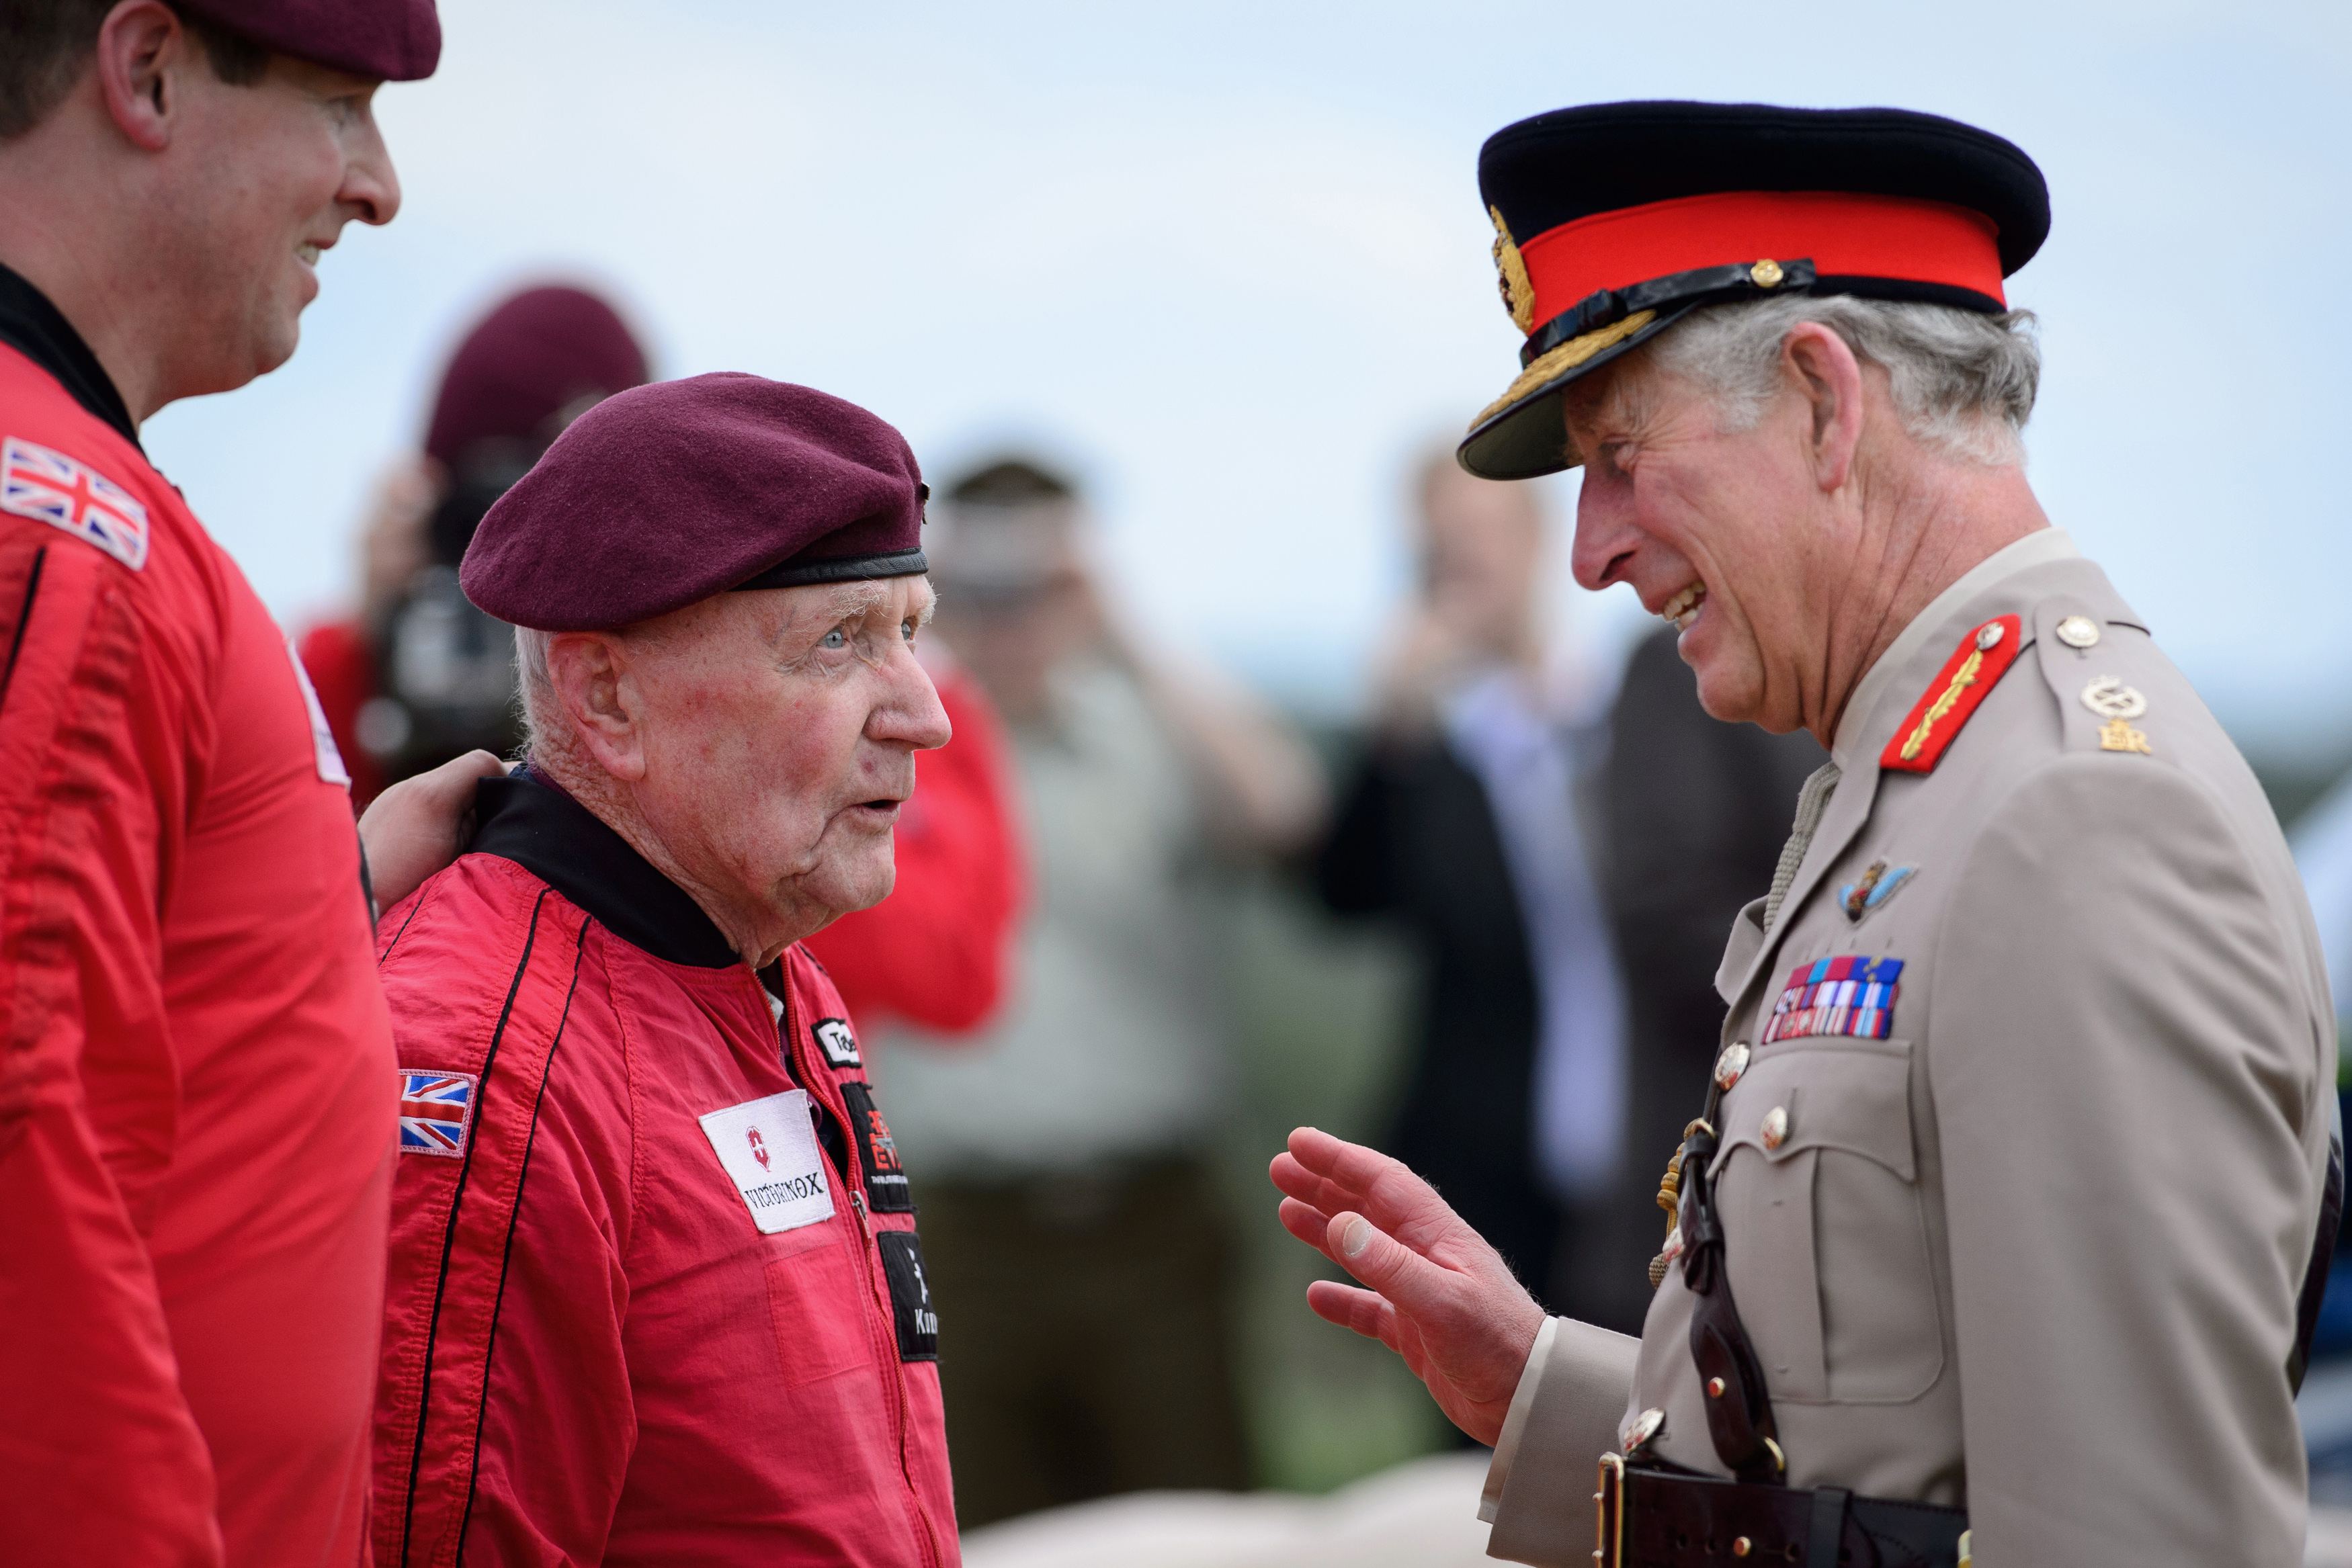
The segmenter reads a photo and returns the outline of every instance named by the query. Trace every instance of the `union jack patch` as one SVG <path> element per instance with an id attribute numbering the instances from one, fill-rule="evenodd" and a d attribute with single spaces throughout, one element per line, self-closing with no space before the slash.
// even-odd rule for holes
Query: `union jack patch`
<path id="1" fill-rule="evenodd" d="M 474 1075 L 404 1070 L 400 1071 L 399 1146 L 401 1152 L 448 1156 L 461 1155 L 465 1151 L 477 1084 Z"/>
<path id="2" fill-rule="evenodd" d="M 1904 960 L 1847 955 L 1801 965 L 1791 972 L 1763 1033 L 1763 1043 L 1803 1036 L 1830 1036 L 1883 1040 L 1890 1035 Z"/>
<path id="3" fill-rule="evenodd" d="M 146 508 L 123 487 L 79 461 L 47 448 L 11 435 L 0 448 L 0 509 L 47 523 L 81 538 L 135 570 L 142 569 L 148 555 L 149 526 Z"/>

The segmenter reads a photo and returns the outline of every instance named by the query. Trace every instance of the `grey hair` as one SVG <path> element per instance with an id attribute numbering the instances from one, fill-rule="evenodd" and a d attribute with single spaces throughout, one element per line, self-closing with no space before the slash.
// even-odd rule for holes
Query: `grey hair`
<path id="1" fill-rule="evenodd" d="M 537 750 L 563 722 L 554 699 L 548 653 L 552 632 L 517 625 L 514 629 L 518 699 L 526 751 Z"/>
<path id="2" fill-rule="evenodd" d="M 1803 322 L 1819 322 L 1838 333 L 1857 357 L 1887 371 L 1897 413 L 1912 436 L 1961 458 L 1994 467 L 2023 463 L 2021 433 L 2035 402 L 2041 365 L 2033 315 L 2021 310 L 1989 315 L 1949 307 L 1853 297 L 1793 294 L 1764 301 L 1703 308 L 1659 336 L 1650 352 L 1659 368 L 1706 385 L 1716 394 L 1718 417 L 1727 430 L 1751 428 L 1780 383 L 1780 355 L 1789 330 Z"/>

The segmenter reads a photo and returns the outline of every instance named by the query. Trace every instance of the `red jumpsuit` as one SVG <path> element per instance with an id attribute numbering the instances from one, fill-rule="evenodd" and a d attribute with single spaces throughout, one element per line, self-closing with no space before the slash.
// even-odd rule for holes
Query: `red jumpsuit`
<path id="1" fill-rule="evenodd" d="M 0 1558 L 11 1563 L 348 1565 L 362 1561 L 367 1448 L 394 1123 L 390 1030 L 373 974 L 355 832 L 341 771 L 281 634 L 240 573 L 142 456 L 110 384 L 71 329 L 20 279 L 0 268 Z"/>
<path id="2" fill-rule="evenodd" d="M 867 1027 L 896 1018 L 950 1033 L 976 1030 L 993 1014 L 1002 991 L 1021 899 L 1021 852 L 1013 813 L 1016 809 L 1001 723 L 976 681 L 950 663 L 927 660 L 954 734 L 948 745 L 918 758 L 919 786 L 902 812 L 895 835 L 897 878 L 892 894 L 876 907 L 841 918 L 804 944 L 826 967 L 856 1020 Z"/>
<path id="3" fill-rule="evenodd" d="M 378 1568 L 583 1563 L 951 1567 L 959 1561 L 936 1361 L 936 1333 L 907 1183 L 835 991 L 801 950 L 755 977 L 691 900 L 563 792 L 527 773 L 485 784 L 474 849 L 383 917 L 379 939 L 404 1092 L 377 1423 L 373 1531 Z"/>

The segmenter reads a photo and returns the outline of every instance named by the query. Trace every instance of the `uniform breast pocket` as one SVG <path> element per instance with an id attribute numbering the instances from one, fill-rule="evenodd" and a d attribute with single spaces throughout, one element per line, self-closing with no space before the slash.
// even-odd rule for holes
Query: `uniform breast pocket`
<path id="1" fill-rule="evenodd" d="M 1762 1049 L 1725 1103 L 1716 1188 L 1726 1233 L 1727 1270 L 1736 1301 L 1776 1398 L 1796 1403 L 1901 1403 L 1925 1393 L 1942 1371 L 1943 1336 L 1914 1150 L 1908 1041 L 1803 1038 Z"/>
<path id="2" fill-rule="evenodd" d="M 873 1364 L 868 1335 L 861 1324 L 858 1293 L 864 1288 L 835 1225 L 825 1224 L 793 1233 L 765 1268 L 769 1303 L 786 1390 Z"/>

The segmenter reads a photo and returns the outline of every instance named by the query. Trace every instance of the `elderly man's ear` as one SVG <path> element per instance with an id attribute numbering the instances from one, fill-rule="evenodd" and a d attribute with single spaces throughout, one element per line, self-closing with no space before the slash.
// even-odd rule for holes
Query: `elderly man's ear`
<path id="1" fill-rule="evenodd" d="M 1782 366 L 1806 403 L 1810 413 L 1809 455 L 1817 485 L 1825 494 L 1842 488 L 1849 479 L 1861 438 L 1864 415 L 1864 379 L 1861 364 L 1849 346 L 1835 330 L 1819 322 L 1802 322 L 1791 329 L 1782 344 Z"/>
<path id="2" fill-rule="evenodd" d="M 550 678 L 572 728 L 573 739 L 607 774 L 631 783 L 644 778 L 646 764 L 640 722 L 643 702 L 630 667 L 629 651 L 625 643 L 604 632 L 560 633 L 550 640 L 547 653 Z"/>

